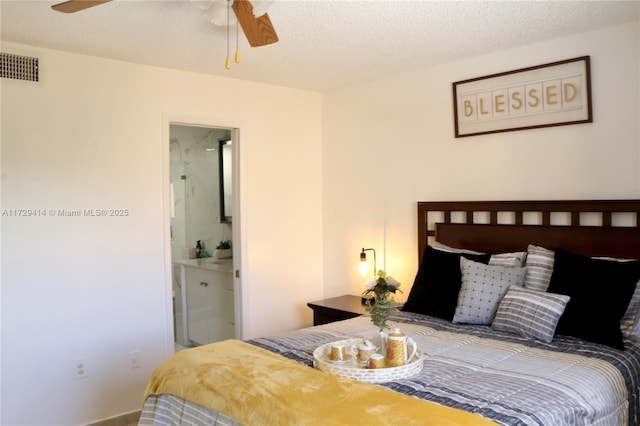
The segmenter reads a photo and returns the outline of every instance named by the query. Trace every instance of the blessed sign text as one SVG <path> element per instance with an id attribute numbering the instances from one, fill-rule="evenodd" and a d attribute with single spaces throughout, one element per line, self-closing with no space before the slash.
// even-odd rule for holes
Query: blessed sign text
<path id="1" fill-rule="evenodd" d="M 589 65 L 589 56 L 574 59 L 453 83 L 455 123 L 455 137 L 550 126 L 592 122 L 591 109 Z"/>

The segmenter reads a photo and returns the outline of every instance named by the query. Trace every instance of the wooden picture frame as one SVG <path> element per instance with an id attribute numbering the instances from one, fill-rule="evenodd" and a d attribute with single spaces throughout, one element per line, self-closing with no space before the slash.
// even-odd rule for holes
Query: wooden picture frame
<path id="1" fill-rule="evenodd" d="M 593 122 L 591 93 L 590 56 L 579 57 L 456 82 L 452 83 L 455 129 L 455 138 L 493 133 Z"/>

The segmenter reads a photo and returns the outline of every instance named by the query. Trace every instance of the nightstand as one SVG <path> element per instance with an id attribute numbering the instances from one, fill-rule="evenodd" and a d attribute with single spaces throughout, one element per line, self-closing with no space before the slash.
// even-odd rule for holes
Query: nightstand
<path id="1" fill-rule="evenodd" d="M 347 295 L 306 303 L 313 311 L 314 325 L 320 325 L 351 318 L 366 314 L 365 307 L 360 296 Z"/>

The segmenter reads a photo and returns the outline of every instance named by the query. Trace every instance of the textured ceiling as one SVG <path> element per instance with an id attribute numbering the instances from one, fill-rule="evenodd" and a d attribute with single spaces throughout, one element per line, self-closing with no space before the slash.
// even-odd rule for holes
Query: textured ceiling
<path id="1" fill-rule="evenodd" d="M 376 0 L 363 1 L 321 0 L 273 1 L 267 10 L 281 41 L 275 44 L 256 48 L 250 48 L 241 32 L 239 39 L 241 62 L 227 71 L 224 67 L 227 49 L 227 29 L 208 23 L 201 10 L 190 1 L 118 0 L 73 14 L 64 14 L 52 11 L 50 6 L 58 1 L 30 0 L 0 0 L 0 29 L 2 40 L 133 62 L 319 91 L 331 90 L 356 82 L 463 58 L 516 47 L 640 19 L 640 1 L 436 1 Z M 231 31 L 231 56 L 235 50 L 235 25 Z"/>

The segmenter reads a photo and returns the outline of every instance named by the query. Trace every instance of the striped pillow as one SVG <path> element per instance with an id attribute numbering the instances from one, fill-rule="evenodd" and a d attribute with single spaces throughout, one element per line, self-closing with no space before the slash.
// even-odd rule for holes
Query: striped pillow
<path id="1" fill-rule="evenodd" d="M 524 288 L 545 292 L 549 285 L 553 269 L 555 253 L 551 250 L 539 246 L 529 245 L 527 249 L 526 263 L 527 271 L 525 278 Z"/>
<path id="2" fill-rule="evenodd" d="M 510 253 L 492 254 L 490 259 L 488 265 L 496 266 L 509 267 L 522 267 L 524 262 L 523 261 L 525 253 L 523 252 L 519 253 L 513 252 L 515 253 Z M 522 254 L 522 256 L 519 255 Z"/>
<path id="3" fill-rule="evenodd" d="M 532 338 L 549 343 L 553 339 L 558 321 L 562 315 L 570 297 L 564 295 L 541 292 L 511 285 L 499 306 L 495 318 L 491 326 L 496 330 L 509 332 L 528 338 Z"/>

